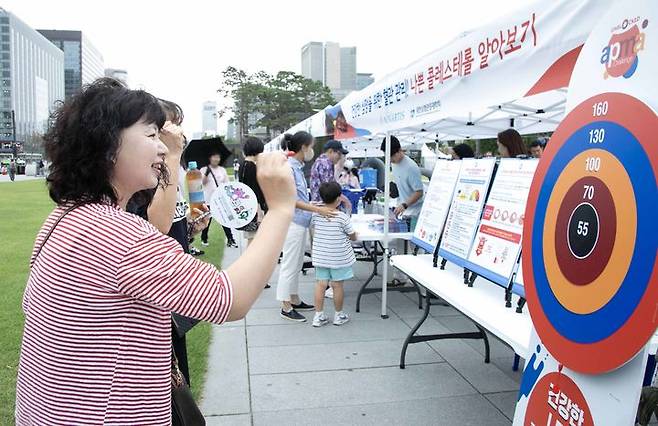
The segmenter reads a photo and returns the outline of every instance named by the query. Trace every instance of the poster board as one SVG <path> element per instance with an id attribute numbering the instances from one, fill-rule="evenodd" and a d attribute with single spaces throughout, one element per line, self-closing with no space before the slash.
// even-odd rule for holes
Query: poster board
<path id="1" fill-rule="evenodd" d="M 508 285 L 518 258 L 521 246 L 524 216 L 528 194 L 538 162 L 534 159 L 501 159 L 494 178 L 474 241 L 469 254 L 468 260 L 471 265 L 469 269 L 502 286 Z"/>
<path id="2" fill-rule="evenodd" d="M 461 168 L 450 206 L 439 250 L 440 256 L 456 264 L 463 265 L 467 258 L 477 229 L 496 163 L 496 159 L 489 158 L 485 159 L 463 159 Z"/>
<path id="3" fill-rule="evenodd" d="M 435 165 L 432 175 L 414 233 L 413 237 L 411 241 L 429 253 L 433 253 L 441 237 L 454 192 L 461 167 L 461 161 L 443 160 L 438 160 Z"/>

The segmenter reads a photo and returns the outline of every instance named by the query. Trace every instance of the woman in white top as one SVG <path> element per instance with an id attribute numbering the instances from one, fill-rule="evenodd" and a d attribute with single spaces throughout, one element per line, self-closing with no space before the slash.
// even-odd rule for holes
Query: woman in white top
<path id="1" fill-rule="evenodd" d="M 203 176 L 203 181 L 204 193 L 206 204 L 210 201 L 212 195 L 218 186 L 229 181 L 228 175 L 224 167 L 221 166 L 221 157 L 219 152 L 212 152 L 209 158 L 209 165 L 200 169 Z M 237 247 L 237 244 L 234 239 L 231 229 L 222 225 L 227 241 L 227 247 Z M 208 246 L 208 233 L 210 226 L 210 222 L 208 227 L 202 231 L 201 238 L 203 246 Z"/>

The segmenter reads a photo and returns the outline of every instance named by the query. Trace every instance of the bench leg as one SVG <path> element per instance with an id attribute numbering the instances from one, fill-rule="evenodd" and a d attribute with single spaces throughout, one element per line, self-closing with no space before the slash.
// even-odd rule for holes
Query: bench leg
<path id="1" fill-rule="evenodd" d="M 404 369 L 405 367 L 406 352 L 409 344 L 414 340 L 415 334 L 422 325 L 429 315 L 430 309 L 430 299 L 429 292 L 426 291 L 426 299 L 424 312 L 421 318 L 412 329 L 407 336 L 404 343 L 401 351 L 400 362 L 400 369 Z"/>
<path id="2" fill-rule="evenodd" d="M 519 370 L 520 356 L 517 354 L 515 354 L 513 364 L 513 371 L 517 371 Z"/>
<path id="3" fill-rule="evenodd" d="M 435 340 L 454 339 L 480 339 L 484 340 L 485 350 L 485 363 L 490 363 L 490 347 L 486 331 L 476 323 L 471 320 L 475 325 L 478 330 L 477 332 L 465 332 L 449 333 L 429 335 L 416 335 L 416 333 L 425 321 L 429 315 L 431 304 L 431 293 L 426 290 L 424 312 L 421 318 L 412 329 L 407 336 L 403 345 L 400 358 L 400 368 L 404 369 L 406 365 L 406 354 L 409 344 Z M 438 303 L 434 303 L 443 305 L 447 303 L 440 301 Z"/>
<path id="4" fill-rule="evenodd" d="M 413 280 L 411 280 L 415 288 L 418 295 L 418 305 L 419 309 L 423 310 L 422 297 L 423 299 L 422 293 L 420 289 L 420 286 Z"/>
<path id="5" fill-rule="evenodd" d="M 479 331 L 479 333 L 484 342 L 485 350 L 485 358 L 484 362 L 486 363 L 490 363 L 490 346 L 487 334 L 485 330 L 477 323 L 476 322 L 471 320 L 471 321 Z"/>

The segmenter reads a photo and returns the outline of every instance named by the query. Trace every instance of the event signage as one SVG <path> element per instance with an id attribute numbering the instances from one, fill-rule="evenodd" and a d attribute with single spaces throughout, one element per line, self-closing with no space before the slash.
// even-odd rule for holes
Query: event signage
<path id="1" fill-rule="evenodd" d="M 535 2 L 512 14 L 474 31 L 466 31 L 447 45 L 406 66 L 380 79 L 363 90 L 351 93 L 337 105 L 326 110 L 329 131 L 338 139 L 347 139 L 431 123 L 447 118 L 464 117 L 495 105 L 502 99 L 517 99 L 567 86 L 569 73 L 560 72 L 566 67 L 573 67 L 579 51 L 593 25 L 602 16 L 612 0 L 557 0 L 549 2 Z"/>
<path id="2" fill-rule="evenodd" d="M 538 161 L 533 159 L 502 159 L 499 164 L 496 173 L 483 213 L 482 218 L 468 260 L 472 263 L 503 277 L 508 281 L 511 276 L 520 251 L 525 209 L 529 190 Z"/>
<path id="3" fill-rule="evenodd" d="M 654 0 L 617 2 L 593 30 L 581 52 L 570 83 L 566 116 L 550 140 L 535 175 L 528 198 L 523 239 L 523 281 L 533 326 L 533 347 L 525 370 L 514 425 L 545 424 L 548 417 L 557 420 L 553 407 L 544 402 L 557 390 L 564 391 L 566 403 L 576 401 L 579 408 L 587 407 L 582 424 L 611 425 L 634 425 L 647 355 L 647 344 L 658 328 L 656 309 L 658 304 L 657 247 L 658 223 L 655 219 L 655 207 L 658 203 L 658 145 L 656 139 L 658 95 L 655 89 L 655 77 L 658 73 L 658 56 L 650 50 L 658 46 L 658 6 Z M 544 379 L 557 369 L 562 375 Z M 542 373 L 538 373 L 539 359 L 544 360 Z"/>
<path id="4" fill-rule="evenodd" d="M 415 230 L 412 242 L 430 253 L 433 253 L 438 243 L 442 233 L 461 167 L 461 161 L 443 160 L 438 160 L 435 165 Z"/>
<path id="5" fill-rule="evenodd" d="M 448 214 L 440 246 L 439 255 L 445 258 L 456 257 L 462 259 L 467 259 L 480 218 L 482 210 L 496 162 L 494 158 L 488 159 L 467 159 L 461 160 L 462 164 Z"/>

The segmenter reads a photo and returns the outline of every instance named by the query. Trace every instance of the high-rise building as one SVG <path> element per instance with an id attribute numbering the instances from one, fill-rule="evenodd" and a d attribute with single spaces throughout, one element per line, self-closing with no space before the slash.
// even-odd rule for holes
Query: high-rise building
<path id="1" fill-rule="evenodd" d="M 341 89 L 341 49 L 339 43 L 330 42 L 326 42 L 324 46 L 324 61 L 323 65 L 324 69 L 324 84 L 331 89 Z"/>
<path id="2" fill-rule="evenodd" d="M 357 80 L 356 65 L 356 47 L 344 47 L 340 49 L 341 53 L 340 60 L 340 67 L 341 83 L 340 88 L 348 91 L 356 90 L 357 86 L 356 84 Z"/>
<path id="3" fill-rule="evenodd" d="M 82 85 L 88 84 L 105 75 L 104 68 L 103 58 L 101 54 L 81 31 L 59 30 L 37 30 L 44 36 L 64 52 L 65 58 L 64 70 L 65 80 L 65 96 L 67 98 L 76 93 L 81 89 Z"/>
<path id="4" fill-rule="evenodd" d="M 361 90 L 368 86 L 374 82 L 374 78 L 373 78 L 371 73 L 357 73 L 356 78 L 356 90 Z"/>
<path id="5" fill-rule="evenodd" d="M 330 89 L 334 97 L 339 101 L 352 91 L 357 90 L 356 56 L 356 47 L 340 47 L 339 43 L 331 42 L 310 42 L 302 47 L 302 75 L 307 78 L 321 82 Z"/>
<path id="6" fill-rule="evenodd" d="M 49 116 L 56 102 L 64 99 L 64 54 L 45 38 L 10 12 L 0 8 L 0 127 L 0 140 L 12 140 L 12 111 L 14 116 L 15 126 L 15 140 L 26 141 L 26 150 L 30 149 L 30 142 L 45 131 Z"/>
<path id="7" fill-rule="evenodd" d="M 110 68 L 106 68 L 105 71 L 105 76 L 108 77 L 113 78 L 119 81 L 120 81 L 127 86 L 129 86 L 128 81 L 128 74 L 126 70 Z"/>
<path id="8" fill-rule="evenodd" d="M 214 101 L 207 101 L 203 103 L 202 118 L 202 132 L 207 134 L 217 135 L 217 103 Z"/>
<path id="9" fill-rule="evenodd" d="M 322 43 L 318 42 L 310 42 L 302 47 L 302 75 L 307 78 L 312 80 L 324 82 L 324 47 Z"/>
<path id="10" fill-rule="evenodd" d="M 231 120 L 228 121 L 227 126 L 226 137 L 227 139 L 236 140 L 238 139 L 237 128 L 235 121 L 231 119 Z"/>

